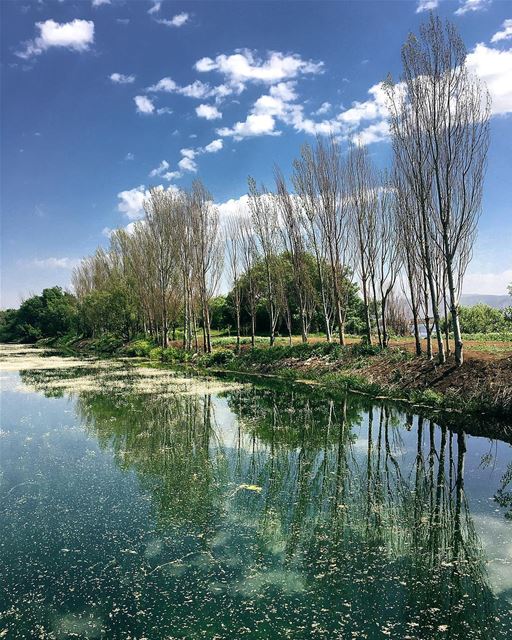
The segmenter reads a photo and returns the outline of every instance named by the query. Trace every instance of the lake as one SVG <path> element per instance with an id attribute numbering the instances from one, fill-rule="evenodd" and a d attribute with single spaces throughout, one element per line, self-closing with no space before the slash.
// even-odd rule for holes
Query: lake
<path id="1" fill-rule="evenodd" d="M 503 639 L 512 637 L 512 448 L 509 442 L 476 435 L 472 423 L 442 424 L 357 395 L 335 395 L 296 384 L 260 384 L 196 376 L 185 372 L 134 366 L 131 362 L 67 359 L 27 347 L 0 347 L 1 403 L 0 466 L 0 638 L 216 639 L 285 638 Z"/>

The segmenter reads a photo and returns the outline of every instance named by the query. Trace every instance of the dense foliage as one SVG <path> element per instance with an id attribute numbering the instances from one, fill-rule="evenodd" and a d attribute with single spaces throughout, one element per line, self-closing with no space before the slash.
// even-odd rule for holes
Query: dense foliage
<path id="1" fill-rule="evenodd" d="M 77 299 L 71 294 L 58 287 L 44 289 L 40 296 L 35 295 L 25 300 L 17 310 L 10 309 L 0 312 L 0 342 L 34 342 L 41 338 L 52 337 L 58 337 L 76 329 L 77 323 Z"/>

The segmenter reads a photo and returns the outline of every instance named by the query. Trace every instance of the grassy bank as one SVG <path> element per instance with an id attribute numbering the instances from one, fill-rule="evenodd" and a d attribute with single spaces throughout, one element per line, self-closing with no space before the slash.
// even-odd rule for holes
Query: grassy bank
<path id="1" fill-rule="evenodd" d="M 236 352 L 233 338 L 217 337 L 213 339 L 213 352 L 209 354 L 187 352 L 176 345 L 163 350 L 147 339 L 135 340 L 125 344 L 114 338 L 104 336 L 95 340 L 70 338 L 43 342 L 42 344 L 88 355 L 138 358 L 141 362 L 168 365 L 184 365 L 208 372 L 246 374 L 258 377 L 273 377 L 304 382 L 337 390 L 346 390 L 367 394 L 373 397 L 394 400 L 421 407 L 452 412 L 459 411 L 479 415 L 484 414 L 512 420 L 512 356 L 495 359 L 469 359 L 458 369 L 450 358 L 444 366 L 417 356 L 399 345 L 383 350 L 377 347 L 364 345 L 359 342 L 345 346 L 324 342 L 279 344 L 269 349 L 267 339 L 261 337 L 252 350 L 248 339 L 243 339 L 240 354 Z"/>

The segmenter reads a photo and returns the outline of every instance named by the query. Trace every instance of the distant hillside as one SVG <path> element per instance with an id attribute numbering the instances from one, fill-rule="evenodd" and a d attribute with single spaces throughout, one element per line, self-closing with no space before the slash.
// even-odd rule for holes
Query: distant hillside
<path id="1" fill-rule="evenodd" d="M 464 306 L 472 306 L 479 303 L 482 303 L 498 309 L 504 308 L 512 304 L 512 298 L 508 295 L 497 295 L 475 294 L 461 294 L 460 304 Z"/>

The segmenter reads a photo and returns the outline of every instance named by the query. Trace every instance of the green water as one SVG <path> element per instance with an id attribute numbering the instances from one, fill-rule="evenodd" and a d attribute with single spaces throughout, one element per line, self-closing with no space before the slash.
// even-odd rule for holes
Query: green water
<path id="1" fill-rule="evenodd" d="M 0 638 L 226 639 L 255 638 L 294 638 L 495 639 L 512 638 L 512 449 L 509 443 L 470 435 L 359 397 L 331 397 L 292 386 L 253 386 L 185 378 L 183 374 L 139 374 L 130 364 L 81 366 L 37 356 L 4 351 L 1 359 L 0 508 Z"/>

